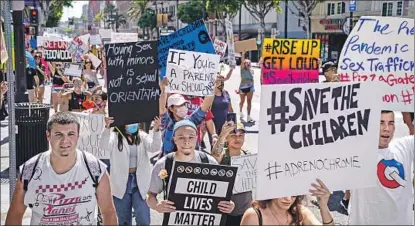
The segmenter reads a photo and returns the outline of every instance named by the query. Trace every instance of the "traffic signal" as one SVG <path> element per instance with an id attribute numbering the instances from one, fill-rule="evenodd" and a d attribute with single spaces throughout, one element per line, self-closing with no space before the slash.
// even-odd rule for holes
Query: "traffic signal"
<path id="1" fill-rule="evenodd" d="M 38 24 L 38 10 L 36 9 L 31 9 L 30 12 L 30 20 L 31 24 Z"/>

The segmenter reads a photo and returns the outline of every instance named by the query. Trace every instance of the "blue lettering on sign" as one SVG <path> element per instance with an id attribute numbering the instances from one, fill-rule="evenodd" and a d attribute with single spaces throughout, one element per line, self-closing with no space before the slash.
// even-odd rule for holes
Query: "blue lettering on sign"
<path id="1" fill-rule="evenodd" d="M 389 24 L 384 25 L 380 24 L 380 21 L 376 19 L 364 18 L 360 18 L 359 21 L 359 25 L 357 31 L 361 31 L 360 30 L 365 22 L 366 24 L 366 21 L 371 22 L 375 21 L 375 24 L 373 28 L 373 32 L 383 34 L 381 35 L 386 35 L 392 33 L 393 31 L 388 30 L 389 28 Z"/>
<path id="2" fill-rule="evenodd" d="M 169 53 L 169 48 L 174 49 L 192 51 L 206 53 L 215 54 L 215 50 L 212 42 L 209 36 L 205 25 L 202 19 L 196 21 L 181 29 L 177 31 L 166 36 L 161 36 L 158 45 L 158 62 L 160 74 L 160 78 L 165 77 L 166 73 L 167 58 Z"/>
<path id="3" fill-rule="evenodd" d="M 397 54 L 404 53 L 410 50 L 408 44 L 403 44 L 403 45 L 399 43 L 387 45 L 378 45 L 375 41 L 371 43 L 359 42 L 359 35 L 353 35 L 346 44 L 345 46 L 345 50 L 343 56 L 347 54 L 349 50 L 355 52 L 370 54 L 378 55 L 389 54 Z"/>
<path id="4" fill-rule="evenodd" d="M 403 21 L 400 25 L 398 30 L 398 34 L 402 34 L 400 33 L 403 32 L 407 35 L 414 35 L 415 33 L 414 27 L 410 28 L 408 26 L 408 21 Z"/>

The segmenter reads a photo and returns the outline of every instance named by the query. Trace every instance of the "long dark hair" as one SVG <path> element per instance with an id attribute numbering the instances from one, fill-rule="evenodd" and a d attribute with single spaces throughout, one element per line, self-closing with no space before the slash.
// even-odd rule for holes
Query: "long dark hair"
<path id="1" fill-rule="evenodd" d="M 118 131 L 115 127 L 114 130 L 115 133 L 116 131 L 118 138 L 118 148 L 120 152 L 123 150 L 123 141 L 124 137 L 125 137 L 129 145 L 136 145 L 138 146 L 141 142 L 141 140 L 139 134 L 139 128 L 136 133 L 132 134 L 127 134 L 125 129 L 125 125 L 123 126 L 118 126 Z M 129 139 L 126 138 L 130 137 L 131 138 L 131 142 Z"/>
<path id="2" fill-rule="evenodd" d="M 288 210 L 288 213 L 291 215 L 292 219 L 290 225 L 302 225 L 303 221 L 303 219 L 301 211 L 302 200 L 304 199 L 304 196 L 300 195 L 302 196 L 296 196 L 295 200 Z M 272 202 L 272 199 L 268 199 L 270 200 L 254 201 L 252 202 L 252 206 L 255 208 L 260 208 L 264 209 L 269 208 Z"/>

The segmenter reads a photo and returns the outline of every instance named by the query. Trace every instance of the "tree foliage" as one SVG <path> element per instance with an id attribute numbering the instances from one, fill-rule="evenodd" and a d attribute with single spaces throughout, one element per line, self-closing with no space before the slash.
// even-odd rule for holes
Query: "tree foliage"
<path id="1" fill-rule="evenodd" d="M 50 3 L 47 5 L 48 11 L 47 16 L 45 15 L 46 22 L 45 26 L 48 27 L 57 27 L 62 16 L 64 7 L 73 7 L 72 5 L 72 1 L 70 0 L 54 0 L 50 1 L 45 1 Z M 41 6 L 43 5 L 42 3 Z"/>
<path id="2" fill-rule="evenodd" d="M 311 29 L 310 24 L 310 17 L 317 4 L 324 2 L 324 0 L 293 0 L 291 2 L 295 9 L 295 10 L 290 7 L 290 11 L 303 21 L 303 30 L 307 32 L 307 37 L 310 38 L 310 33 Z"/>
<path id="3" fill-rule="evenodd" d="M 137 25 L 141 28 L 146 29 L 144 28 L 154 29 L 156 26 L 157 28 L 157 17 L 154 11 L 150 9 L 145 9 L 140 18 Z"/>
<path id="4" fill-rule="evenodd" d="M 235 17 L 237 14 L 241 5 L 244 2 L 241 0 L 207 0 L 206 3 L 206 8 L 208 13 L 213 13 L 217 14 L 218 18 L 216 19 L 224 19 L 228 16 L 231 18 Z"/>
<path id="5" fill-rule="evenodd" d="M 269 12 L 270 10 L 274 8 L 278 11 L 280 11 L 280 9 L 279 4 L 280 0 L 245 0 L 243 3 L 245 7 L 255 19 L 259 21 L 262 29 L 265 30 L 265 17 Z"/>
<path id="6" fill-rule="evenodd" d="M 131 3 L 131 5 L 129 11 L 127 12 L 127 16 L 132 19 L 136 19 L 143 15 L 144 14 L 146 9 L 147 9 L 147 5 L 149 1 L 147 0 L 133 0 L 129 2 Z"/>
<path id="7" fill-rule="evenodd" d="M 179 5 L 177 13 L 177 16 L 180 21 L 188 24 L 202 18 L 204 9 L 202 1 L 198 0 L 193 0 Z"/>

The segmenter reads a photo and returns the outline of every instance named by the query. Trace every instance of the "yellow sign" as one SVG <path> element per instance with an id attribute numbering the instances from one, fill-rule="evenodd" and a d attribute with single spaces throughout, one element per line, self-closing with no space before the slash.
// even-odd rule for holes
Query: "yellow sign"
<path id="1" fill-rule="evenodd" d="M 319 68 L 320 46 L 320 40 L 314 39 L 279 39 L 265 38 L 264 40 L 262 53 L 263 63 L 263 84 L 282 84 L 305 83 L 317 83 L 319 80 Z"/>
<path id="2" fill-rule="evenodd" d="M 8 55 L 5 43 L 4 35 L 1 26 L 0 29 L 0 62 L 1 64 L 6 62 L 8 59 Z"/>

